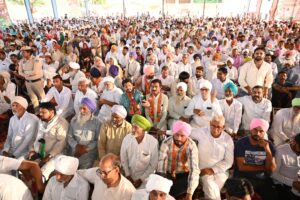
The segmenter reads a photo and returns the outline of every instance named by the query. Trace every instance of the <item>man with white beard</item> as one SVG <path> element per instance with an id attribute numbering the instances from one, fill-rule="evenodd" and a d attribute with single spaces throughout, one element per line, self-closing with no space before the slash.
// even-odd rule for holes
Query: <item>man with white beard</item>
<path id="1" fill-rule="evenodd" d="M 286 143 L 290 142 L 290 141 L 296 134 L 300 132 L 300 98 L 294 98 L 292 101 L 292 107 L 290 108 L 285 108 L 280 110 L 276 113 L 272 127 L 271 136 L 273 137 L 274 141 L 274 145 L 277 146 Z"/>
<path id="2" fill-rule="evenodd" d="M 72 120 L 68 131 L 67 140 L 70 150 L 69 154 L 79 159 L 79 169 L 86 169 L 92 167 L 93 163 L 97 158 L 97 143 L 100 126 L 100 122 L 98 118 L 93 115 L 93 111 L 95 113 L 97 106 L 93 99 L 86 97 L 81 100 L 80 112 Z"/>
<path id="3" fill-rule="evenodd" d="M 70 84 L 65 84 L 66 87 L 70 86 L 72 88 L 72 92 L 75 93 L 77 91 L 78 87 L 78 83 L 80 78 L 85 77 L 85 73 L 80 70 L 80 66 L 79 64 L 74 62 L 70 62 L 69 64 L 69 68 L 65 68 L 65 66 L 62 70 L 63 74 L 62 75 L 62 79 L 65 80 L 70 79 Z M 65 72 L 68 71 L 68 73 Z"/>

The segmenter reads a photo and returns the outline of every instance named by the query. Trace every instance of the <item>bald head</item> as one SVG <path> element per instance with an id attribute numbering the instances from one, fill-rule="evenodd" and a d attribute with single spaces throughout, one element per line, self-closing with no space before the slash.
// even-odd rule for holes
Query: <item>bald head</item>
<path id="1" fill-rule="evenodd" d="M 99 166 L 103 165 L 107 166 L 110 165 L 112 169 L 113 168 L 116 167 L 120 168 L 120 161 L 119 157 L 112 153 L 109 153 L 104 156 L 102 158 L 99 164 Z"/>

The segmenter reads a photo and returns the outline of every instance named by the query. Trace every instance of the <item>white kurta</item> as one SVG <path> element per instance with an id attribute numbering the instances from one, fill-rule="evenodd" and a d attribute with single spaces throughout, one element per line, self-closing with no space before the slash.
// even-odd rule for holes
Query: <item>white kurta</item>
<path id="1" fill-rule="evenodd" d="M 94 188 L 91 200 L 122 200 L 130 200 L 132 196 L 136 189 L 134 187 L 131 182 L 121 175 L 121 179 L 118 186 L 116 187 L 112 187 L 108 188 L 107 186 L 97 174 L 96 172 L 98 168 L 96 167 L 84 170 L 80 170 L 79 169 L 78 174 L 85 178 L 86 180 L 93 184 L 94 184 Z"/>
<path id="2" fill-rule="evenodd" d="M 272 124 L 272 129 L 271 133 L 273 137 L 275 146 L 285 143 L 286 140 L 291 139 L 297 134 L 300 133 L 300 123 L 292 123 L 293 109 L 291 108 L 286 108 L 279 110 L 274 117 L 274 121 Z"/>
<path id="3" fill-rule="evenodd" d="M 72 93 L 70 89 L 64 86 L 61 92 L 57 92 L 59 91 L 54 87 L 51 88 L 46 95 L 42 102 L 47 102 L 54 98 L 57 104 L 56 109 L 57 115 L 59 115 L 64 118 L 65 118 L 73 114 L 74 114 L 74 105 L 72 95 Z"/>
<path id="4" fill-rule="evenodd" d="M 190 118 L 186 115 L 185 114 L 185 110 L 188 106 L 191 101 L 191 100 L 188 96 L 184 96 L 184 97 L 180 102 L 176 103 L 176 100 L 177 96 L 172 96 L 169 100 L 168 107 L 168 111 L 169 115 L 168 120 L 168 124 L 169 128 L 171 128 L 173 123 L 181 117 Z"/>
<path id="5" fill-rule="evenodd" d="M 181 61 L 178 65 L 177 70 L 178 68 L 178 72 L 175 74 L 179 76 L 180 73 L 184 71 L 188 72 L 190 75 L 191 76 L 192 76 L 193 70 L 191 64 L 187 63 L 188 64 L 183 64 Z"/>
<path id="6" fill-rule="evenodd" d="M 2 114 L 9 110 L 11 106 L 9 103 L 7 103 L 4 97 L 4 96 L 8 97 L 11 101 L 14 99 L 16 91 L 16 85 L 14 83 L 10 82 L 7 85 L 6 89 L 4 91 L 0 91 L 0 114 Z"/>
<path id="7" fill-rule="evenodd" d="M 38 120 L 37 116 L 34 115 L 26 111 L 22 117 L 20 119 L 15 115 L 10 119 L 7 137 L 3 150 L 4 151 L 11 153 L 17 158 L 27 155 L 29 151 L 29 146 L 32 140 L 34 140 L 34 136 L 35 136 L 38 130 L 38 124 L 39 120 Z"/>
<path id="8" fill-rule="evenodd" d="M 83 98 L 87 97 L 95 101 L 96 105 L 97 104 L 97 100 L 95 100 L 99 97 L 98 96 L 96 92 L 89 88 L 87 88 L 87 91 L 84 95 L 81 91 L 77 90 L 75 95 L 74 102 L 74 109 L 76 114 L 80 113 L 79 112 L 80 106 L 81 106 L 81 102 Z"/>
<path id="9" fill-rule="evenodd" d="M 241 102 L 243 106 L 243 112 L 244 110 L 242 117 L 242 126 L 243 130 L 249 130 L 251 121 L 254 118 L 261 118 L 269 122 L 270 122 L 270 116 L 272 109 L 272 105 L 270 100 L 263 98 L 261 102 L 260 103 L 256 103 L 253 101 L 251 96 L 244 96 L 236 99 Z"/>
<path id="10" fill-rule="evenodd" d="M 75 174 L 72 179 L 66 187 L 64 187 L 64 183 L 59 182 L 57 181 L 55 176 L 52 177 L 48 182 L 43 196 L 43 200 L 87 200 L 89 195 L 89 188 L 90 190 L 89 184 L 86 180 L 76 173 Z"/>
<path id="11" fill-rule="evenodd" d="M 129 61 L 127 65 L 126 64 L 125 72 L 125 76 L 126 78 L 130 78 L 133 82 L 136 82 L 138 79 L 140 75 L 140 65 L 137 61 L 133 60 L 135 61 Z"/>
<path id="12" fill-rule="evenodd" d="M 194 127 L 202 127 L 208 125 L 210 121 L 214 115 L 222 115 L 221 107 L 220 106 L 218 101 L 216 100 L 213 102 L 211 102 L 210 98 L 205 101 L 203 100 L 201 95 L 197 95 L 193 97 L 192 100 L 189 105 L 185 111 L 185 114 L 188 116 L 193 116 L 193 120 L 191 124 Z M 194 114 L 194 109 L 199 109 L 205 112 L 205 115 L 203 116 L 199 116 Z"/>
<path id="13" fill-rule="evenodd" d="M 221 82 L 221 80 L 217 78 L 216 78 L 211 81 L 213 89 L 214 90 L 217 92 L 217 99 L 223 99 L 225 98 L 225 94 L 224 87 L 227 83 L 232 82 L 230 79 L 226 78 L 224 82 Z"/>
<path id="14" fill-rule="evenodd" d="M 122 143 L 120 155 L 122 166 L 125 172 L 126 177 L 131 176 L 133 180 L 141 179 L 144 183 L 150 174 L 154 173 L 157 167 L 158 159 L 158 143 L 156 139 L 152 136 L 146 133 L 141 143 L 137 143 L 136 138 L 131 134 L 126 135 Z"/>
<path id="15" fill-rule="evenodd" d="M 233 99 L 233 101 L 231 105 L 228 105 L 227 101 L 226 103 L 226 99 L 223 99 L 219 101 L 222 111 L 223 115 L 225 118 L 225 130 L 229 133 L 237 133 L 239 129 L 240 123 L 241 125 L 242 113 L 242 104 L 238 101 L 235 99 Z"/>

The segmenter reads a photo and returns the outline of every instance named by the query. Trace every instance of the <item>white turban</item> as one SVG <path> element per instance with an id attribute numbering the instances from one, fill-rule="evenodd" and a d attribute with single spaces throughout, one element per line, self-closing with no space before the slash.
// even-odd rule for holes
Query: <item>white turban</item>
<path id="1" fill-rule="evenodd" d="M 152 190 L 157 190 L 165 193 L 168 194 L 173 183 L 171 180 L 164 178 L 161 176 L 155 174 L 151 174 L 149 177 L 148 181 L 146 185 L 146 191 L 149 192 L 154 191 Z"/>
<path id="2" fill-rule="evenodd" d="M 204 88 L 208 88 L 206 89 L 210 90 L 212 89 L 212 85 L 210 81 L 206 80 L 205 80 L 201 82 L 199 87 L 200 89 Z"/>
<path id="3" fill-rule="evenodd" d="M 187 89 L 187 84 L 183 82 L 179 82 L 177 85 L 177 90 L 179 87 L 183 87 L 182 88 L 186 93 Z"/>
<path id="4" fill-rule="evenodd" d="M 234 62 L 234 59 L 230 57 L 228 57 L 226 61 L 226 62 L 230 61 L 233 65 Z"/>
<path id="5" fill-rule="evenodd" d="M 103 79 L 103 83 L 107 82 L 111 82 L 114 83 L 115 81 L 116 80 L 112 77 L 110 76 L 108 76 Z"/>
<path id="6" fill-rule="evenodd" d="M 119 105 L 115 105 L 111 108 L 111 112 L 116 114 L 124 119 L 125 119 L 127 115 L 127 111 L 126 110 L 123 106 Z"/>
<path id="7" fill-rule="evenodd" d="M 69 65 L 72 69 L 80 69 L 80 65 L 79 64 L 74 62 L 70 62 Z"/>
<path id="8" fill-rule="evenodd" d="M 249 53 L 249 49 L 244 49 L 242 52 L 242 54 L 247 53 L 248 54 Z"/>
<path id="9" fill-rule="evenodd" d="M 76 172 L 78 168 L 79 164 L 79 160 L 77 158 L 63 155 L 59 155 L 55 160 L 55 170 L 61 173 L 61 174 L 68 175 L 74 175 Z"/>
<path id="10" fill-rule="evenodd" d="M 26 99 L 21 96 L 17 96 L 13 99 L 12 103 L 14 103 L 15 102 L 20 104 L 23 108 L 27 109 L 28 105 L 28 103 Z"/>

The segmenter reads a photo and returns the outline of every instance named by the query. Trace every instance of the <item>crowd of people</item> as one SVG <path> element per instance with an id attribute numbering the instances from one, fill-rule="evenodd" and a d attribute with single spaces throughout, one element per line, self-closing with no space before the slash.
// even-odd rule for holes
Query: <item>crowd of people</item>
<path id="1" fill-rule="evenodd" d="M 78 200 L 97 199 L 127 200 L 184 199 L 209 199 L 213 200 L 228 199 L 254 199 L 273 200 L 300 199 L 300 24 L 292 21 L 264 21 L 253 18 L 220 18 L 168 17 L 156 19 L 148 15 L 127 18 L 111 17 L 67 18 L 56 20 L 45 19 L 31 24 L 16 24 L 0 31 L 0 109 L 1 131 L 7 135 L 0 157 L 0 199 L 8 200 L 31 199 L 56 200 L 74 199 Z"/>

